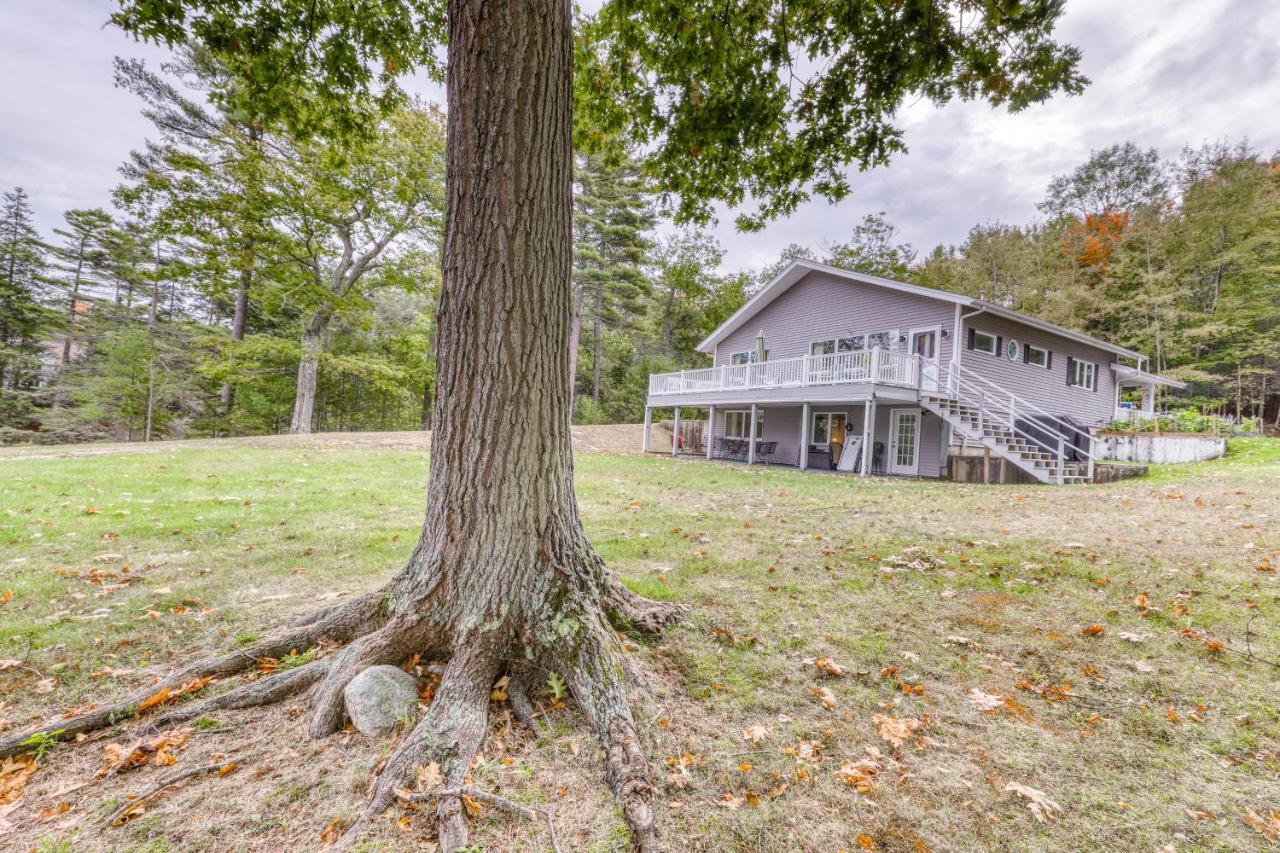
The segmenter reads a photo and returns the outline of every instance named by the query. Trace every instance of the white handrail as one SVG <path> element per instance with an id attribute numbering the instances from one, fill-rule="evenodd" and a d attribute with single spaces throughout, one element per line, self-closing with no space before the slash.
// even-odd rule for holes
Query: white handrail
<path id="1" fill-rule="evenodd" d="M 1050 419 L 1049 423 L 1036 422 L 1037 428 L 1056 440 L 1057 480 L 1062 483 L 1065 476 L 1065 447 L 1068 442 L 1087 459 L 1087 477 L 1091 480 L 1094 472 L 1095 456 L 1093 452 L 1095 441 L 1092 434 L 1067 425 L 1074 432 L 1088 438 L 1088 449 L 1075 447 L 1072 439 L 1053 425 L 1060 420 L 984 377 L 973 375 L 999 394 L 996 399 L 1007 398 L 1009 403 L 1008 410 L 1002 410 L 997 402 L 994 406 L 987 389 L 961 375 L 967 372 L 962 366 L 957 370 L 953 368 L 939 368 L 947 377 L 947 387 L 957 400 L 975 407 L 978 412 L 978 430 L 984 434 L 989 415 L 993 413 L 1002 420 L 1007 420 L 1009 430 L 1025 439 L 1033 446 L 1044 447 L 1044 439 L 1033 436 L 1025 430 L 1017 426 L 1016 408 L 1020 407 L 1038 412 Z"/>
<path id="2" fill-rule="evenodd" d="M 654 396 L 745 389 L 777 388 L 872 382 L 918 388 L 920 370 L 916 356 L 878 348 L 854 351 L 679 371 L 661 374 L 650 374 L 649 393 Z"/>

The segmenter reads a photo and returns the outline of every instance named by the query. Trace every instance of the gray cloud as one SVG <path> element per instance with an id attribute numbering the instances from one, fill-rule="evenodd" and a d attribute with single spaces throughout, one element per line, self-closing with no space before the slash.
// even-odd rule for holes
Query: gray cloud
<path id="1" fill-rule="evenodd" d="M 1280 3 L 1269 0 L 1071 0 L 1058 35 L 1082 48 L 1085 72 L 1094 82 L 1081 97 L 1059 97 L 1014 116 L 978 103 L 954 103 L 939 109 L 924 101 L 907 105 L 899 116 L 911 151 L 884 168 L 853 176 L 854 195 L 837 206 L 815 201 L 760 234 L 736 234 L 728 211 L 714 231 L 728 251 L 724 267 L 733 270 L 767 264 L 788 242 L 816 245 L 843 238 L 864 214 L 884 210 L 905 238 L 924 251 L 939 243 L 959 243 L 973 224 L 989 221 L 1030 222 L 1050 178 L 1081 163 L 1090 150 L 1129 140 L 1173 157 L 1184 147 L 1218 139 L 1247 137 L 1265 153 L 1280 147 L 1280 110 L 1276 109 L 1280 69 Z M 168 56 L 164 50 L 134 43 L 118 31 L 102 27 L 114 5 L 110 0 L 8 0 L 0 19 L 0 73 L 5 95 L 0 101 L 0 186 L 24 185 L 31 194 L 43 233 L 60 223 L 62 211 L 72 207 L 108 206 L 119 165 L 150 131 L 133 97 L 113 87 L 111 63 L 114 55 L 137 56 L 156 64 Z M 424 99 L 440 101 L 441 88 L 417 77 L 411 85 Z"/>

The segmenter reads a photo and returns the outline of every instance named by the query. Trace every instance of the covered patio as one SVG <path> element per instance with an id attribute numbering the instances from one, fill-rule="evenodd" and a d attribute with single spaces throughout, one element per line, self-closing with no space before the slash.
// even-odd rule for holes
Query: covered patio
<path id="1" fill-rule="evenodd" d="M 1185 389 L 1186 384 L 1136 368 L 1112 362 L 1111 368 L 1115 371 L 1117 380 L 1115 390 L 1115 413 L 1114 420 L 1128 422 L 1141 419 L 1148 420 L 1154 419 L 1156 412 L 1156 402 L 1158 387 L 1163 386 L 1177 390 Z M 1139 406 L 1122 403 L 1122 393 L 1128 389 L 1138 389 L 1141 393 Z"/>
<path id="2" fill-rule="evenodd" d="M 652 453 L 654 414 L 665 409 L 672 412 L 671 455 L 754 464 L 776 465 L 804 470 L 828 470 L 857 475 L 938 476 L 945 461 L 950 432 L 941 420 L 921 408 L 914 396 L 870 393 L 861 398 L 798 401 L 751 401 L 645 407 L 643 449 Z M 701 435 L 681 428 L 691 410 L 707 412 Z"/>

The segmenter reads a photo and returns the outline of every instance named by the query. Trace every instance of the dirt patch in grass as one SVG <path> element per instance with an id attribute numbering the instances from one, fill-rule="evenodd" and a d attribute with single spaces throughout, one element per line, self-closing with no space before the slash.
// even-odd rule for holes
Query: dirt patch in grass
<path id="1" fill-rule="evenodd" d="M 583 453 L 576 464 L 584 517 L 601 552 L 635 590 L 695 605 L 695 616 L 657 643 L 628 640 L 650 687 L 639 708 L 662 787 L 661 825 L 667 845 L 695 850 L 878 850 L 1262 849 L 1269 840 L 1245 818 L 1279 810 L 1280 722 L 1275 668 L 1258 658 L 1280 659 L 1280 441 L 1250 441 L 1215 463 L 1154 469 L 1151 478 L 1095 487 L 986 486 L 828 477 L 656 457 Z M 146 684 L 192 651 L 234 647 L 317 602 L 373 588 L 409 554 L 420 522 L 427 459 L 420 448 L 316 437 L 166 448 L 160 453 L 7 461 L 0 493 L 0 589 L 14 592 L 0 611 L 0 657 L 21 663 L 0 673 L 1 716 L 14 727 Z M 105 745 L 142 737 L 132 720 L 93 742 L 52 747 L 7 813 L 10 847 L 87 850 L 310 849 L 330 825 L 354 817 L 378 763 L 393 745 L 347 733 L 319 742 L 305 740 L 294 703 L 263 711 L 227 713 L 198 726 L 172 763 L 96 778 Z M 500 702 L 475 780 L 517 802 L 552 811 L 565 849 L 626 850 L 625 828 L 603 786 L 594 738 L 571 707 L 559 711 L 545 684 L 535 697 L 546 712 L 541 736 L 513 728 Z M 234 773 L 185 780 L 121 828 L 103 826 L 102 814 L 169 774 L 230 755 L 244 756 Z M 475 819 L 475 841 L 489 851 L 548 849 L 545 827 L 487 809 Z M 379 826 L 373 848 L 421 850 L 432 832 L 424 815 L 395 810 Z"/>

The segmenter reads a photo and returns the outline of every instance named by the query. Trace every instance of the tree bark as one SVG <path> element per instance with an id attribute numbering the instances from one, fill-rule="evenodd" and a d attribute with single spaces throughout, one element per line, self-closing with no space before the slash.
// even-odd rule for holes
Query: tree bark
<path id="1" fill-rule="evenodd" d="M 422 431 L 428 431 L 431 427 L 432 405 L 432 388 L 430 382 L 424 379 L 423 388 L 420 417 L 420 427 Z"/>
<path id="2" fill-rule="evenodd" d="M 369 805 L 334 847 L 349 850 L 424 764 L 437 762 L 445 779 L 436 810 L 437 833 L 443 853 L 453 853 L 467 845 L 466 815 L 457 795 L 487 731 L 492 685 L 504 671 L 517 686 L 511 691 L 527 712 L 527 687 L 557 673 L 601 741 L 605 776 L 639 851 L 657 850 L 654 777 L 645 756 L 626 688 L 627 663 L 614 623 L 655 634 L 685 611 L 681 606 L 643 600 L 614 579 L 585 537 L 575 498 L 570 437 L 569 336 L 571 317 L 571 15 L 568 0 L 448 0 L 447 166 L 443 280 L 438 312 L 436 401 L 426 513 L 421 535 L 407 563 L 384 588 L 349 603 L 327 607 L 246 649 L 193 664 L 147 690 L 181 684 L 196 674 L 231 675 L 290 649 L 318 648 L 312 662 L 170 710 L 161 721 L 276 701 L 309 689 L 309 733 L 317 738 L 341 730 L 345 714 L 343 691 L 369 665 L 402 663 L 410 655 L 447 660 L 438 688 L 425 714 L 388 757 L 374 783 Z M 136 713 L 136 697 L 122 703 L 54 721 L 37 730 L 56 738 L 74 736 Z M 0 758 L 25 748 L 32 731 L 0 736 Z M 303 342 L 321 338 L 329 317 L 312 316 Z"/>
<path id="3" fill-rule="evenodd" d="M 290 434 L 309 434 L 312 428 L 319 364 L 333 312 L 328 307 L 322 306 L 314 311 L 303 328 L 301 340 L 302 353 L 298 370 L 295 399 L 290 429 Z"/>
<path id="4" fill-rule="evenodd" d="M 241 270 L 240 279 L 236 294 L 231 334 L 234 341 L 243 341 L 247 327 L 248 297 L 253 275 L 252 269 L 246 268 Z M 234 386 L 229 382 L 225 382 L 221 390 L 221 409 L 224 415 L 230 412 L 234 399 Z"/>
<path id="5" fill-rule="evenodd" d="M 569 402 L 571 413 L 573 408 L 576 396 L 576 381 L 582 321 L 582 311 L 581 300 L 583 296 L 583 292 L 579 289 L 571 293 L 572 311 L 570 324 L 568 381 L 569 385 Z"/>
<path id="6" fill-rule="evenodd" d="M 74 334 L 76 308 L 85 258 L 87 238 L 82 238 L 78 246 L 76 266 L 69 298 L 67 320 L 67 330 L 65 334 L 61 359 L 59 367 L 59 373 L 64 372 L 70 360 Z"/>
<path id="7" fill-rule="evenodd" d="M 593 321 L 593 337 L 592 350 L 593 354 L 592 375 L 592 393 L 593 401 L 598 407 L 600 400 L 601 378 L 602 328 L 602 320 L 605 304 L 605 285 L 600 282 L 596 294 L 596 303 Z"/>

